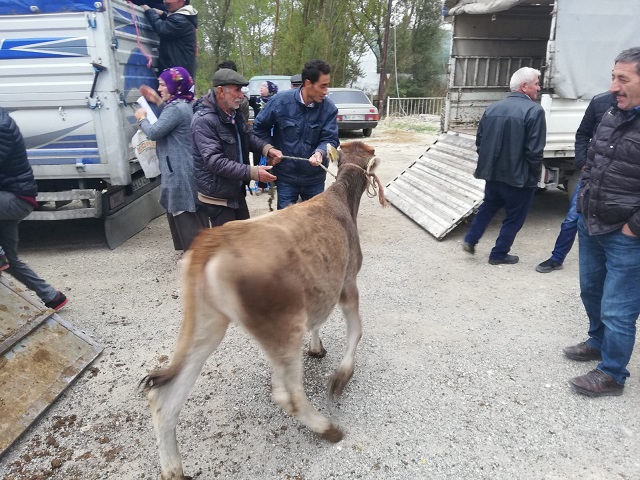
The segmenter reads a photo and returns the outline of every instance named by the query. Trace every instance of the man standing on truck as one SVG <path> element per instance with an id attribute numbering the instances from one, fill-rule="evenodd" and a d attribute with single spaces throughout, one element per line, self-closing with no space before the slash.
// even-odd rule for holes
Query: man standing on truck
<path id="1" fill-rule="evenodd" d="M 160 39 L 158 62 L 158 72 L 162 72 L 166 69 L 173 67 L 184 67 L 196 82 L 197 40 L 196 31 L 198 24 L 197 10 L 190 4 L 190 0 L 165 0 L 167 12 L 152 8 L 145 4 L 141 6 L 145 12 L 145 16 Z"/>
<path id="2" fill-rule="evenodd" d="M 622 395 L 626 379 L 630 374 L 627 368 L 635 343 L 637 321 L 640 311 L 640 47 L 634 47 L 620 53 L 615 59 L 610 90 L 616 97 L 617 105 L 605 113 L 590 146 L 578 196 L 578 211 L 582 214 L 578 219 L 580 283 L 581 297 L 589 320 L 588 341 L 563 349 L 564 354 L 571 359 L 581 361 L 601 360 L 597 367 L 586 374 L 569 380 L 571 387 L 577 392 L 591 397 Z"/>
<path id="3" fill-rule="evenodd" d="M 616 104 L 615 95 L 610 92 L 604 92 L 593 97 L 586 110 L 575 137 L 575 165 L 580 172 L 586 164 L 588 147 L 596 131 L 601 119 L 607 110 Z M 577 211 L 577 195 L 581 184 L 579 180 L 570 201 L 569 210 L 562 224 L 552 252 L 552 256 L 538 265 L 535 270 L 541 273 L 547 273 L 563 268 L 563 262 L 573 245 L 577 232 L 577 224 L 579 215 Z"/>
<path id="4" fill-rule="evenodd" d="M 23 137 L 18 127 L 6 110 L 0 106 L 0 249 L 4 249 L 8 265 L 7 272 L 37 294 L 47 307 L 57 311 L 63 307 L 68 301 L 65 295 L 48 284 L 18 258 L 18 224 L 31 213 L 36 206 L 37 186 L 32 169 L 28 161 Z"/>
<path id="5" fill-rule="evenodd" d="M 519 257 L 508 253 L 525 220 L 536 189 L 543 159 L 543 152 L 546 140 L 546 124 L 544 110 L 535 100 L 540 89 L 539 81 L 540 71 L 529 67 L 523 67 L 515 72 L 510 79 L 511 94 L 506 98 L 490 105 L 486 110 L 479 124 L 476 139 L 478 161 L 475 177 L 486 181 L 484 199 L 462 244 L 463 250 L 471 254 L 475 254 L 475 247 L 490 221 L 501 208 L 505 208 L 506 214 L 499 235 L 489 257 L 489 263 L 493 265 L 514 264 L 519 261 Z"/>
<path id="6" fill-rule="evenodd" d="M 283 91 L 272 98 L 260 112 L 254 121 L 254 133 L 265 141 L 270 141 L 287 156 L 309 159 L 307 161 L 288 158 L 281 161 L 277 159 L 267 163 L 274 165 L 273 173 L 278 177 L 277 186 L 277 209 L 282 209 L 297 202 L 299 197 L 303 202 L 324 191 L 326 172 L 319 165 L 329 165 L 326 153 L 328 143 L 337 148 L 339 144 L 337 118 L 338 109 L 331 100 L 326 97 L 330 81 L 331 67 L 322 60 L 314 60 L 306 63 L 301 74 L 303 84 L 300 88 Z"/>

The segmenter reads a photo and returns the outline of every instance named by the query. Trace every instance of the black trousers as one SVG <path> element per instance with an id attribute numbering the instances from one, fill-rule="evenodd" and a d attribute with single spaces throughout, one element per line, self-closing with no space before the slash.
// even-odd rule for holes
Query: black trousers
<path id="1" fill-rule="evenodd" d="M 208 220 L 206 212 L 201 207 L 195 212 L 184 212 L 176 216 L 167 212 L 167 218 L 175 250 L 181 250 L 185 251 L 190 247 L 192 242 L 202 229 L 208 227 Z"/>

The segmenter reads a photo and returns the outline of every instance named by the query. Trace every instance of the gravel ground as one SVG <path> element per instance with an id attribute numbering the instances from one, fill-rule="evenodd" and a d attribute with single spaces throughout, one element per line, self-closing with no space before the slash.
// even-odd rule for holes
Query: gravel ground
<path id="1" fill-rule="evenodd" d="M 534 271 L 536 265 L 548 257 L 568 204 L 567 196 L 558 190 L 537 195 L 530 215 L 512 250 L 522 258 L 518 265 L 489 266 L 486 258 L 499 229 L 501 217 L 491 224 L 473 257 L 461 251 L 460 244 L 467 227 L 462 225 L 439 242 L 393 207 L 382 209 L 375 199 L 363 198 L 358 219 L 365 262 L 359 277 L 364 333 L 353 378 L 339 402 L 327 401 L 326 385 L 345 348 L 344 321 L 336 310 L 322 331 L 327 356 L 321 360 L 305 357 L 305 389 L 312 402 L 345 430 L 345 439 L 337 444 L 325 443 L 271 401 L 269 365 L 260 350 L 239 328 L 231 327 L 220 348 L 209 359 L 183 410 L 177 432 L 186 473 L 200 479 L 509 479 L 640 479 L 639 363 L 637 354 L 629 365 L 632 373 L 622 397 L 590 399 L 572 393 L 566 380 L 596 367 L 594 362 L 580 364 L 562 357 L 561 347 L 584 340 L 587 324 L 579 296 L 576 249 L 569 254 L 564 269 L 543 275 Z M 148 407 L 135 387 L 147 371 L 165 363 L 172 350 L 182 316 L 176 260 L 165 218 L 159 218 L 115 251 L 108 250 L 99 225 L 87 221 L 48 225 L 22 224 L 22 258 L 71 299 L 61 316 L 106 347 L 89 372 L 85 372 L 0 460 L 0 479 L 157 479 L 159 467 Z M 435 135 L 400 131 L 382 124 L 368 141 L 384 162 L 378 173 L 384 185 L 404 169 L 434 140 Z M 267 195 L 249 198 L 254 216 L 267 211 Z"/>

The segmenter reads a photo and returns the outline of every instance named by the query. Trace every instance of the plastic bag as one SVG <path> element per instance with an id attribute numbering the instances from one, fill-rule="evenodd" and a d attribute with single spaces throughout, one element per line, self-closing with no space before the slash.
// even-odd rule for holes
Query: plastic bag
<path id="1" fill-rule="evenodd" d="M 145 133 L 141 130 L 138 130 L 132 138 L 131 142 L 134 149 L 135 155 L 141 166 L 145 176 L 150 179 L 158 177 L 160 175 L 159 162 L 156 151 L 156 142 L 149 140 Z"/>

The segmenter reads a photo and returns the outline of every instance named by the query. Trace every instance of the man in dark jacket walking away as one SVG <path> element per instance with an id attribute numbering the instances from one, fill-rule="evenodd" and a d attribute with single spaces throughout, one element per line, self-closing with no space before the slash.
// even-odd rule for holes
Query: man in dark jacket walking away
<path id="1" fill-rule="evenodd" d="M 514 73 L 510 81 L 511 94 L 505 99 L 492 104 L 486 110 L 479 124 L 476 139 L 476 143 L 479 156 L 475 177 L 486 180 L 484 199 L 462 244 L 463 249 L 470 254 L 475 253 L 475 247 L 490 221 L 501 208 L 505 209 L 506 215 L 494 247 L 489 256 L 489 263 L 493 265 L 514 264 L 519 261 L 519 257 L 508 253 L 525 220 L 537 186 L 543 158 L 543 152 L 546 140 L 546 122 L 543 108 L 535 102 L 539 89 L 539 71 L 528 67 L 523 67 Z"/>
<path id="2" fill-rule="evenodd" d="M 229 221 L 248 219 L 249 213 L 246 201 L 246 188 L 251 180 L 266 182 L 272 182 L 277 178 L 268 172 L 272 166 L 249 166 L 249 151 L 260 151 L 275 163 L 281 159 L 282 153 L 250 132 L 246 120 L 238 110 L 244 98 L 242 87 L 248 85 L 249 81 L 231 69 L 221 69 L 215 72 L 213 79 L 214 91 L 195 103 L 191 129 L 193 144 L 194 172 L 196 179 L 199 202 L 204 206 L 213 227 L 221 225 Z"/>
<path id="3" fill-rule="evenodd" d="M 586 110 L 575 136 L 575 165 L 581 171 L 586 164 L 588 147 L 605 112 L 616 103 L 615 96 L 610 92 L 604 92 L 593 97 Z M 572 247 L 577 233 L 577 224 L 579 215 L 577 211 L 577 195 L 581 185 L 579 180 L 570 201 L 569 211 L 561 225 L 559 234 L 556 240 L 551 257 L 538 265 L 535 270 L 541 273 L 548 273 L 562 268 L 564 260 Z"/>
<path id="4" fill-rule="evenodd" d="M 309 159 L 308 161 L 285 158 L 282 162 L 273 161 L 273 173 L 278 177 L 277 188 L 277 208 L 281 209 L 297 202 L 299 198 L 304 201 L 324 191 L 326 172 L 319 165 L 328 166 L 327 151 L 327 143 L 337 148 L 339 144 L 337 120 L 337 108 L 330 99 L 326 97 L 330 81 L 330 66 L 321 60 L 314 60 L 306 63 L 302 72 L 302 87 L 283 91 L 273 97 L 259 113 L 254 121 L 254 131 L 257 136 L 266 141 L 270 141 L 287 156 Z"/>
<path id="5" fill-rule="evenodd" d="M 197 10 L 190 4 L 190 0 L 165 0 L 167 12 L 151 8 L 147 5 L 142 5 L 146 17 L 153 29 L 160 39 L 158 63 L 158 74 L 170 67 L 182 67 L 187 70 L 195 82 L 196 77 L 197 47 L 197 38 L 196 31 L 198 24 Z"/>
<path id="6" fill-rule="evenodd" d="M 605 113 L 590 146 L 578 196 L 578 211 L 582 214 L 578 220 L 580 279 L 581 298 L 589 319 L 588 341 L 563 349 L 565 356 L 578 361 L 601 360 L 596 369 L 568 381 L 576 392 L 590 396 L 621 395 L 629 372 L 627 368 L 635 343 L 637 321 L 640 311 L 640 46 L 622 52 L 615 60 L 610 90 L 616 97 L 617 105 Z"/>
<path id="7" fill-rule="evenodd" d="M 19 128 L 6 110 L 0 107 L 0 247 L 4 250 L 9 266 L 6 271 L 31 290 L 35 292 L 47 307 L 57 311 L 63 307 L 68 301 L 65 295 L 44 281 L 23 262 L 18 258 L 18 224 L 31 213 L 36 206 L 37 187 L 31 166 L 28 161 L 24 141 Z"/>

